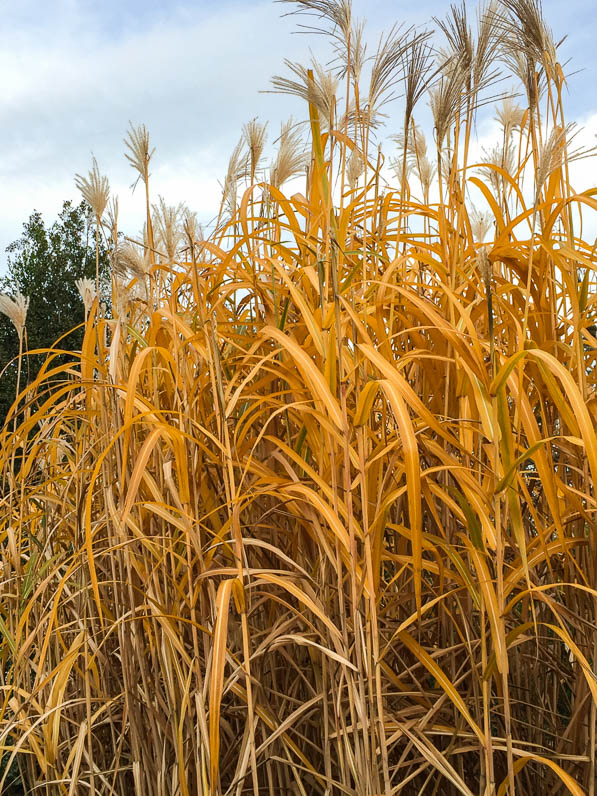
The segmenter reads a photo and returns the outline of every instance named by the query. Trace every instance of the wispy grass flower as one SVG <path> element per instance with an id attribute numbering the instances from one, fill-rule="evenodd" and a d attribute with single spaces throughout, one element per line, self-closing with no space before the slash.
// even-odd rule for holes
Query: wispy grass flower
<path id="1" fill-rule="evenodd" d="M 100 174 L 96 158 L 93 157 L 92 164 L 92 168 L 89 172 L 87 177 L 78 174 L 74 177 L 76 186 L 80 191 L 83 197 L 93 209 L 96 223 L 100 224 L 110 196 L 110 188 L 108 178 Z"/>
<path id="2" fill-rule="evenodd" d="M 182 217 L 182 229 L 185 240 L 192 262 L 196 262 L 197 247 L 204 239 L 204 232 L 202 226 L 198 221 L 196 212 L 191 211 L 189 208 L 185 208 Z"/>
<path id="3" fill-rule="evenodd" d="M 473 237 L 476 242 L 483 243 L 486 239 L 492 227 L 493 221 L 491 215 L 487 212 L 480 212 L 477 208 L 473 208 L 469 215 L 470 224 Z"/>
<path id="4" fill-rule="evenodd" d="M 349 158 L 346 172 L 346 176 L 350 189 L 354 190 L 356 187 L 359 179 L 362 175 L 364 171 L 364 160 L 360 152 L 355 149 L 352 152 Z"/>
<path id="5" fill-rule="evenodd" d="M 149 193 L 149 165 L 156 148 L 150 149 L 150 135 L 144 123 L 136 127 L 130 122 L 130 128 L 124 141 L 128 152 L 125 156 L 132 168 L 137 171 L 138 176 L 132 186 L 133 191 L 139 179 L 143 181 L 145 188 L 146 210 L 146 220 L 151 262 L 154 263 L 154 246 Z"/>
<path id="6" fill-rule="evenodd" d="M 130 122 L 130 128 L 124 141 L 129 152 L 124 154 L 132 168 L 136 170 L 138 174 L 137 180 L 140 179 L 147 185 L 149 177 L 149 164 L 156 148 L 150 149 L 150 137 L 146 126 L 142 124 L 136 127 Z"/>
<path id="7" fill-rule="evenodd" d="M 237 199 L 238 185 L 241 180 L 246 177 L 248 163 L 244 137 L 241 137 L 234 149 L 229 159 L 228 166 L 223 188 L 222 207 L 226 206 L 231 217 L 235 215 L 237 204 Z"/>
<path id="8" fill-rule="evenodd" d="M 118 235 L 119 200 L 117 196 L 113 196 L 108 205 L 106 216 L 107 216 L 106 220 L 104 224 L 108 231 L 115 247 L 117 245 Z"/>
<path id="9" fill-rule="evenodd" d="M 248 172 L 251 186 L 255 181 L 255 175 L 259 167 L 266 140 L 266 131 L 267 125 L 259 123 L 256 117 L 243 126 L 243 135 L 248 152 Z"/>
<path id="10" fill-rule="evenodd" d="M 181 242 L 183 233 L 180 223 L 180 220 L 184 211 L 184 205 L 173 206 L 167 205 L 164 199 L 160 195 L 158 205 L 153 205 L 153 225 L 157 235 L 157 243 L 161 250 L 165 251 L 169 263 L 173 263 L 176 258 L 177 251 Z"/>
<path id="11" fill-rule="evenodd" d="M 346 40 L 350 32 L 352 20 L 352 0 L 280 0 L 280 2 L 293 5 L 295 14 L 304 14 L 316 16 L 328 24 L 320 27 L 312 26 L 301 26 L 308 30 L 330 34 L 336 39 Z"/>
<path id="12" fill-rule="evenodd" d="M 132 277 L 143 280 L 151 273 L 151 262 L 147 254 L 143 255 L 139 252 L 139 248 L 128 241 L 119 244 L 114 253 L 114 271 L 116 275 L 124 279 Z"/>
<path id="13" fill-rule="evenodd" d="M 109 200 L 110 191 L 108 178 L 100 174 L 97 162 L 94 156 L 92 168 L 87 177 L 76 174 L 75 179 L 76 185 L 93 210 L 95 218 L 96 267 L 96 293 L 99 294 L 99 238 L 102 218 Z"/>
<path id="14" fill-rule="evenodd" d="M 332 127 L 338 83 L 338 78 L 331 72 L 327 70 L 313 58 L 311 68 L 306 67 L 299 63 L 294 63 L 288 60 L 284 62 L 287 67 L 298 79 L 294 79 L 281 76 L 272 76 L 273 93 L 281 93 L 296 96 L 308 103 L 313 104 L 319 113 L 322 126 L 324 130 Z M 312 80 L 309 74 L 310 70 L 313 75 Z"/>
<path id="15" fill-rule="evenodd" d="M 20 392 L 21 367 L 23 352 L 24 335 L 29 304 L 29 298 L 18 291 L 13 299 L 6 294 L 0 294 L 0 312 L 10 319 L 14 326 L 17 332 L 19 343 L 19 349 L 17 365 L 17 376 L 15 394 L 17 398 Z M 15 413 L 14 422 L 14 426 L 15 432 L 17 427 L 17 416 Z M 14 452 L 12 466 L 14 471 Z"/>
<path id="16" fill-rule="evenodd" d="M 503 97 L 501 105 L 496 110 L 495 118 L 504 130 L 504 134 L 507 138 L 513 130 L 522 128 L 525 116 L 525 110 L 518 105 L 511 96 Z"/>
<path id="17" fill-rule="evenodd" d="M 306 165 L 306 156 L 300 130 L 291 118 L 281 125 L 281 131 L 279 139 L 279 148 L 270 170 L 270 181 L 273 186 L 278 188 L 304 170 Z"/>
<path id="18" fill-rule="evenodd" d="M 97 294 L 95 288 L 94 282 L 90 279 L 86 278 L 83 278 L 75 280 L 75 284 L 78 290 L 84 305 L 85 313 L 86 320 L 92 307 Z"/>
<path id="19" fill-rule="evenodd" d="M 29 305 L 29 298 L 17 291 L 14 299 L 5 294 L 0 294 L 0 312 L 10 319 L 16 330 L 19 338 L 22 338 L 26 323 L 26 318 Z"/>

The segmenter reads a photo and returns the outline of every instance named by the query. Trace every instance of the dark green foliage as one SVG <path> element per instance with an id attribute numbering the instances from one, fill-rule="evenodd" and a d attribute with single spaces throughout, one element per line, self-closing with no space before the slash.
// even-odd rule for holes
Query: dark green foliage
<path id="1" fill-rule="evenodd" d="M 85 277 L 95 280 L 96 269 L 95 232 L 91 224 L 92 215 L 89 207 L 84 201 L 77 206 L 66 200 L 56 221 L 47 228 L 39 211 L 33 212 L 25 224 L 22 236 L 8 247 L 8 274 L 0 283 L 0 291 L 12 295 L 18 290 L 30 298 L 26 329 L 27 351 L 51 347 L 63 334 L 70 332 L 59 344 L 58 348 L 80 349 L 83 333 L 81 328 L 71 331 L 84 322 L 84 307 L 74 280 Z M 17 363 L 9 364 L 18 354 L 18 338 L 11 320 L 0 314 L 0 425 L 4 422 L 7 413 L 14 400 L 17 374 Z M 22 388 L 37 375 L 46 355 L 29 355 L 23 360 L 21 380 Z M 100 271 L 102 286 L 106 287 L 108 276 L 108 257 L 104 244 L 100 243 Z"/>

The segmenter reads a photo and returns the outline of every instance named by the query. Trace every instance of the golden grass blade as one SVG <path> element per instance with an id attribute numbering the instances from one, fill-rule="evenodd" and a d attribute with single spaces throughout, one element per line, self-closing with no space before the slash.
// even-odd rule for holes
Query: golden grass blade
<path id="1" fill-rule="evenodd" d="M 210 785 L 210 793 L 215 795 L 218 791 L 220 744 L 220 710 L 224 677 L 224 671 L 226 655 L 229 605 L 233 579 L 225 579 L 218 587 L 215 606 L 216 620 L 213 636 L 213 650 L 211 668 L 209 712 Z"/>
<path id="2" fill-rule="evenodd" d="M 556 763 L 548 758 L 535 754 L 520 750 L 516 753 L 523 756 L 514 763 L 514 774 L 518 774 L 529 762 L 534 761 L 546 766 L 553 770 L 568 789 L 568 792 L 574 796 L 585 796 L 585 793 L 575 780 Z M 500 785 L 498 789 L 498 796 L 505 796 L 508 792 L 508 781 L 506 778 Z"/>
<path id="3" fill-rule="evenodd" d="M 417 610 L 420 617 L 422 601 L 422 549 L 420 462 L 417 443 L 411 419 L 406 408 L 406 404 L 399 393 L 389 381 L 382 380 L 380 384 L 392 408 L 398 426 L 403 449 L 406 469 L 407 488 L 413 559 L 415 594 Z"/>
<path id="4" fill-rule="evenodd" d="M 263 331 L 264 335 L 272 338 L 288 351 L 294 362 L 305 379 L 306 383 L 310 385 L 318 402 L 325 407 L 331 419 L 338 428 L 342 428 L 342 418 L 339 406 L 321 372 L 315 366 L 313 362 L 298 345 L 296 342 L 279 330 L 273 327 L 266 327 Z"/>
<path id="5" fill-rule="evenodd" d="M 403 643 L 432 675 L 437 681 L 450 700 L 458 707 L 459 712 L 469 725 L 482 744 L 486 743 L 485 736 L 480 728 L 473 719 L 467 707 L 450 680 L 433 659 L 418 643 L 407 631 L 403 631 L 397 635 Z"/>

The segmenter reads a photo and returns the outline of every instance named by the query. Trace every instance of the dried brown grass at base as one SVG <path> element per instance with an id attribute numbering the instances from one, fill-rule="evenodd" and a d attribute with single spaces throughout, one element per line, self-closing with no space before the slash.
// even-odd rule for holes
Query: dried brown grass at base
<path id="1" fill-rule="evenodd" d="M 2 706 L 0 733 L 5 759 L 16 757 L 28 787 L 50 794 L 392 794 L 595 793 L 596 618 L 595 479 L 597 457 L 595 420 L 594 249 L 573 230 L 569 208 L 597 209 L 593 192 L 573 193 L 564 156 L 549 173 L 533 206 L 527 206 L 516 181 L 505 171 L 499 197 L 471 171 L 466 159 L 473 104 L 449 132 L 453 155 L 441 173 L 440 202 L 418 201 L 409 185 L 382 193 L 380 173 L 371 159 L 334 208 L 329 185 L 352 151 L 370 152 L 366 126 L 321 134 L 317 110 L 311 105 L 311 163 L 305 193 L 286 198 L 275 186 L 247 189 L 232 220 L 207 241 L 184 243 L 191 259 L 138 268 L 147 300 L 129 300 L 115 281 L 117 318 L 105 319 L 93 304 L 82 351 L 67 368 L 47 367 L 21 397 L 17 426 L 4 427 L 0 460 L 7 486 L 1 503 L 2 575 Z M 514 152 L 539 164 L 538 124 L 560 125 L 561 70 L 545 76 L 550 98 L 545 115 L 520 126 Z M 465 180 L 480 187 L 492 209 L 494 232 L 477 245 L 463 200 Z M 142 164 L 149 219 L 148 143 Z M 325 12 L 329 3 L 302 3 Z"/>

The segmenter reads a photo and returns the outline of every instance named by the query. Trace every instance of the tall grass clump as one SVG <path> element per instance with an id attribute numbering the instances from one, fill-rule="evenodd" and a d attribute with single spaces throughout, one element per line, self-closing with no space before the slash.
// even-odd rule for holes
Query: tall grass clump
<path id="1" fill-rule="evenodd" d="M 369 50 L 348 0 L 303 0 L 288 5 L 331 38 L 336 60 L 328 67 L 289 64 L 292 78 L 275 77 L 274 88 L 303 98 L 303 121 L 284 124 L 271 164 L 265 163 L 266 131 L 255 119 L 246 125 L 228 168 L 217 229 L 207 238 L 188 209 L 150 201 L 148 132 L 131 126 L 127 156 L 146 187 L 144 240 L 113 235 L 112 318 L 99 304 L 93 285 L 80 286 L 88 317 L 82 350 L 58 367 L 53 348 L 38 378 L 21 389 L 1 435 L 1 738 L 5 773 L 18 767 L 27 792 L 54 794 L 220 795 L 561 794 L 596 794 L 597 619 L 595 247 L 583 234 L 596 205 L 597 188 L 572 185 L 569 164 L 587 153 L 572 145 L 562 101 L 566 80 L 537 0 L 490 1 L 471 22 L 464 7 L 454 6 L 432 33 L 394 28 Z M 479 108 L 497 100 L 500 138 L 494 150 L 476 155 L 474 130 Z M 387 163 L 377 141 L 392 96 L 404 122 Z M 108 183 L 93 171 L 102 198 L 95 211 L 100 235 Z M 432 107 L 433 136 L 420 125 L 425 101 Z M 517 99 L 501 94 L 505 75 L 519 86 Z"/>

